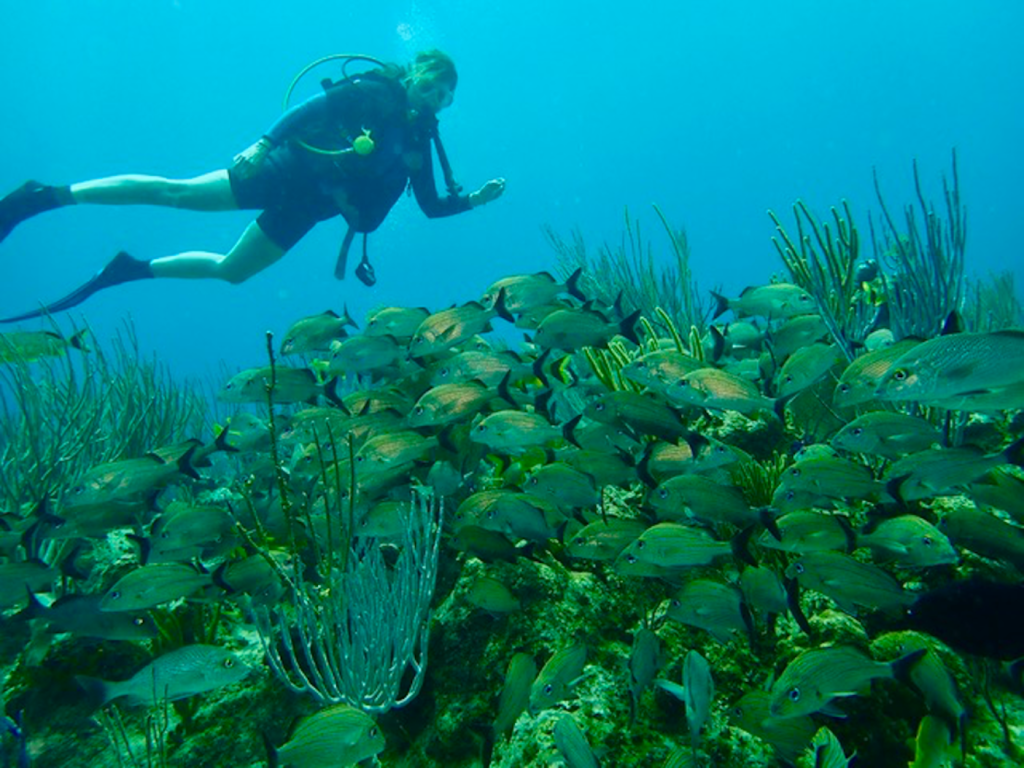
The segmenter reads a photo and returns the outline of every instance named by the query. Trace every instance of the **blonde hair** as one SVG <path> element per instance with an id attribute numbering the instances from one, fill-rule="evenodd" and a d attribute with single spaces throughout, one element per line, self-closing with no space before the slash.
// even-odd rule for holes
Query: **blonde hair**
<path id="1" fill-rule="evenodd" d="M 412 82 L 422 80 L 444 81 L 453 91 L 458 83 L 458 78 L 454 62 L 450 56 L 437 49 L 432 49 L 417 53 L 412 63 L 406 70 L 402 78 L 403 84 L 407 85 Z"/>

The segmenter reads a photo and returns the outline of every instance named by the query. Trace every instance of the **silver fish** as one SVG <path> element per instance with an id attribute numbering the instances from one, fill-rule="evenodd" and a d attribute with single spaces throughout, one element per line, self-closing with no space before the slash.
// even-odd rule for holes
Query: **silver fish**
<path id="1" fill-rule="evenodd" d="M 786 571 L 787 578 L 796 578 L 802 587 L 812 589 L 832 598 L 843 611 L 854 614 L 857 606 L 897 613 L 914 601 L 914 596 L 904 591 L 903 586 L 885 571 L 871 564 L 858 561 L 848 555 L 837 552 L 821 551 L 806 554 L 791 564 Z"/>
<path id="2" fill-rule="evenodd" d="M 218 646 L 198 644 L 184 646 L 161 656 L 145 667 L 127 681 L 111 682 L 79 675 L 75 679 L 91 695 L 103 705 L 115 699 L 125 697 L 129 705 L 144 704 L 153 705 L 163 701 L 172 701 L 207 692 L 239 681 L 247 675 L 249 670 L 232 651 Z"/>
<path id="3" fill-rule="evenodd" d="M 875 679 L 892 678 L 905 673 L 923 655 L 923 651 L 917 651 L 890 663 L 874 661 L 855 648 L 846 645 L 805 651 L 792 660 L 771 688 L 769 710 L 772 717 L 785 719 L 822 712 L 826 714 L 842 714 L 830 703 L 836 698 L 856 695 Z"/>
<path id="4" fill-rule="evenodd" d="M 370 758 L 382 751 L 386 745 L 384 737 L 372 717 L 355 707 L 345 704 L 339 704 L 323 709 L 304 719 L 296 726 L 285 744 L 271 749 L 270 766 L 288 766 L 292 768 L 327 768 L 331 766 L 354 765 Z"/>
<path id="5" fill-rule="evenodd" d="M 557 720 L 553 731 L 554 741 L 557 749 L 564 760 L 567 768 L 599 768 L 599 762 L 585 736 L 571 715 L 565 712 Z"/>
<path id="6" fill-rule="evenodd" d="M 573 686 L 580 678 L 586 663 L 587 647 L 582 642 L 578 642 L 557 652 L 545 663 L 533 684 L 530 692 L 529 709 L 533 715 L 550 708 L 568 696 Z"/>
<path id="7" fill-rule="evenodd" d="M 532 686 L 537 675 L 537 667 L 534 658 L 529 654 L 520 652 L 515 654 L 510 661 L 499 697 L 497 712 L 493 725 L 494 734 L 499 737 L 511 731 L 516 721 L 529 704 Z"/>

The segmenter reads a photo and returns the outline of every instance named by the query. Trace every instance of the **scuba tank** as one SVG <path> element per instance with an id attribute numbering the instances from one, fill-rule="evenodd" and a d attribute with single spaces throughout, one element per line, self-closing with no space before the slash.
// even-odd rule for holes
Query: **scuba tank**
<path id="1" fill-rule="evenodd" d="M 288 109 L 289 103 L 297 85 L 311 70 L 329 61 L 342 60 L 342 78 L 336 81 L 326 77 L 320 81 L 321 87 L 326 90 L 349 83 L 358 85 L 359 74 L 348 74 L 347 67 L 354 62 L 368 62 L 382 68 L 386 65 L 376 58 L 361 54 L 332 54 L 320 58 L 308 64 L 294 77 L 285 94 L 284 101 L 284 111 Z M 320 155 L 335 156 L 352 153 L 368 157 L 376 148 L 370 131 L 364 128 L 362 134 L 351 140 L 351 147 L 344 149 L 328 149 L 311 145 L 299 139 L 297 144 L 306 150 Z M 439 164 L 442 171 L 448 195 L 458 195 L 463 188 L 455 179 L 447 155 L 440 138 L 436 119 L 430 129 L 430 138 L 436 150 Z M 356 277 L 368 288 L 376 283 L 375 271 L 368 258 L 367 247 L 368 232 L 363 230 L 362 257 L 355 270 Z M 357 230 L 349 225 L 340 247 L 334 272 L 336 279 L 343 280 L 345 276 L 349 251 Z"/>

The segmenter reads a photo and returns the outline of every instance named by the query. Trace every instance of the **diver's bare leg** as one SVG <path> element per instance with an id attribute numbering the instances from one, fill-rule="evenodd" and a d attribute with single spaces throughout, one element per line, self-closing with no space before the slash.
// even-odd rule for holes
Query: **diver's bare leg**
<path id="1" fill-rule="evenodd" d="M 70 188 L 70 195 L 74 202 L 80 204 L 125 205 L 153 205 L 203 211 L 237 210 L 238 206 L 232 191 L 227 170 L 219 170 L 189 179 L 170 179 L 157 176 L 135 175 L 121 175 L 72 184 Z"/>
<path id="2" fill-rule="evenodd" d="M 238 285 L 277 261 L 287 252 L 268 238 L 255 221 L 248 226 L 239 239 L 226 255 L 207 252 L 193 251 L 155 259 L 149 263 L 154 277 L 196 279 L 210 278 L 223 280 Z"/>

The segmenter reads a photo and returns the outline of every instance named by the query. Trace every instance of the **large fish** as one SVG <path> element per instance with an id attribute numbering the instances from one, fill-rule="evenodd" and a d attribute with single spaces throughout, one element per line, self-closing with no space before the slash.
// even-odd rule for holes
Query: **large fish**
<path id="1" fill-rule="evenodd" d="M 545 709 L 549 709 L 568 696 L 572 688 L 582 675 L 587 660 L 587 648 L 584 643 L 578 642 L 555 653 L 544 665 L 532 685 L 529 702 L 530 714 L 536 715 Z"/>
<path id="2" fill-rule="evenodd" d="M 483 305 L 493 305 L 500 293 L 504 292 L 505 306 L 509 312 L 520 313 L 552 303 L 562 294 L 566 293 L 582 301 L 586 302 L 586 297 L 581 291 L 578 284 L 583 272 L 582 267 L 574 271 L 564 283 L 559 283 L 549 272 L 541 272 L 533 274 L 512 276 L 500 279 L 487 288 L 482 298 Z"/>
<path id="3" fill-rule="evenodd" d="M 86 676 L 76 676 L 76 681 L 102 706 L 117 698 L 126 698 L 129 705 L 147 704 L 152 705 L 165 701 L 173 701 L 213 690 L 239 681 L 247 675 L 249 670 L 232 651 L 218 646 L 198 644 L 184 646 L 161 656 L 126 681 L 110 682 Z"/>
<path id="4" fill-rule="evenodd" d="M 988 392 L 1024 382 L 1024 330 L 1004 330 L 990 333 L 968 333 L 944 335 L 925 341 L 897 359 L 879 384 L 875 395 L 881 399 L 899 401 L 913 401 L 927 404 L 939 402 L 969 393 Z"/>
<path id="5" fill-rule="evenodd" d="M 900 583 L 885 571 L 869 563 L 863 563 L 839 552 L 821 551 L 806 554 L 791 564 L 786 571 L 787 578 L 796 578 L 803 587 L 812 589 L 833 598 L 842 611 L 853 614 L 857 606 L 897 613 L 913 601 L 913 596 L 905 591 Z"/>
<path id="6" fill-rule="evenodd" d="M 277 748 L 269 747 L 271 768 L 327 768 L 331 766 L 351 766 L 373 757 L 384 749 L 386 741 L 372 717 L 355 707 L 345 704 L 338 704 L 323 709 L 304 719 L 292 730 L 286 743 Z"/>
<path id="7" fill-rule="evenodd" d="M 418 358 L 445 351 L 465 341 L 482 332 L 491 330 L 490 320 L 499 317 L 509 322 L 514 322 L 514 318 L 505 307 L 504 293 L 500 290 L 492 306 L 487 307 L 475 301 L 432 314 L 422 321 L 409 343 L 408 352 L 410 357 Z"/>
<path id="8" fill-rule="evenodd" d="M 836 646 L 805 651 L 791 661 L 773 685 L 770 692 L 769 712 L 773 718 L 787 719 L 822 712 L 826 714 L 844 716 L 832 703 L 833 699 L 858 695 L 875 679 L 905 677 L 914 664 L 925 654 L 924 650 L 915 651 L 890 663 L 874 661 L 855 648 L 847 646 Z"/>
<path id="9" fill-rule="evenodd" d="M 346 307 L 342 316 L 330 310 L 320 314 L 300 319 L 291 325 L 285 333 L 280 351 L 282 355 L 301 354 L 317 351 L 326 351 L 330 349 L 332 342 L 345 338 L 348 334 L 345 327 L 357 328 L 356 324 L 351 318 Z"/>
<path id="10" fill-rule="evenodd" d="M 714 318 L 718 317 L 726 311 L 731 310 L 739 317 L 754 315 L 765 317 L 769 319 L 785 319 L 800 315 L 817 312 L 817 306 L 812 296 L 800 287 L 789 283 L 774 283 L 766 285 L 749 287 L 743 290 L 738 298 L 729 299 L 712 291 L 716 304 Z"/>
<path id="11" fill-rule="evenodd" d="M 85 352 L 89 351 L 85 345 L 85 334 L 88 332 L 84 329 L 67 338 L 52 331 L 22 331 L 0 334 L 0 363 L 23 362 L 31 362 L 46 357 L 65 355 L 70 348 Z"/>

